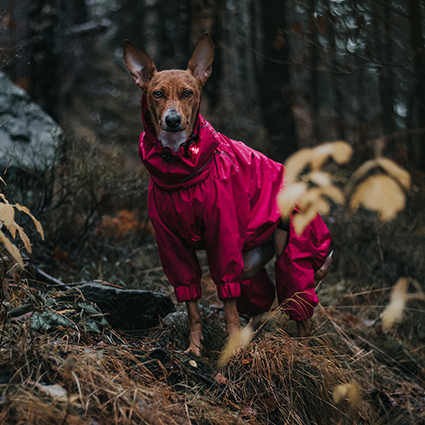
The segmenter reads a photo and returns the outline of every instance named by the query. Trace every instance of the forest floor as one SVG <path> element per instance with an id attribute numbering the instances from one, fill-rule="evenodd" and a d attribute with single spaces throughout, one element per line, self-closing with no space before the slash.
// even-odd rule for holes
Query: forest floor
<path id="1" fill-rule="evenodd" d="M 111 329 L 96 306 L 87 302 L 76 287 L 64 292 L 35 290 L 28 280 L 15 279 L 9 282 L 10 319 L 2 327 L 0 373 L 0 422 L 7 424 L 223 424 L 425 424 L 424 357 L 423 345 L 414 336 L 415 323 L 409 323 L 410 335 L 399 328 L 384 333 L 380 318 L 370 319 L 370 310 L 387 297 L 389 289 L 346 294 L 343 282 L 332 284 L 324 282 L 320 292 L 322 302 L 316 310 L 310 348 L 306 348 L 294 336 L 293 326 L 277 310 L 271 313 L 263 327 L 255 334 L 249 346 L 236 353 L 224 367 L 217 366 L 217 360 L 225 342 L 225 333 L 220 305 L 212 291 L 207 273 L 204 278 L 205 294 L 201 306 L 205 341 L 202 356 L 198 358 L 183 353 L 188 344 L 187 318 L 184 311 L 178 311 L 160 322 L 158 327 L 131 334 Z M 409 305 L 410 314 L 423 316 L 423 307 Z M 154 271 L 160 279 L 162 271 Z"/>
<path id="2" fill-rule="evenodd" d="M 60 164 L 61 175 L 55 181 L 55 191 L 62 194 L 65 201 L 54 210 L 43 212 L 39 218 L 45 228 L 46 242 L 34 242 L 34 256 L 27 275 L 8 277 L 6 286 L 9 317 L 2 317 L 0 352 L 0 423 L 11 424 L 231 424 L 425 424 L 425 350 L 424 303 L 419 298 L 408 301 L 402 321 L 389 330 L 384 330 L 380 315 L 389 302 L 391 289 L 400 277 L 411 277 L 409 292 L 424 294 L 425 196 L 423 175 L 412 173 L 414 185 L 406 210 L 390 223 L 379 224 L 374 215 L 363 211 L 355 214 L 342 207 L 334 207 L 326 220 L 333 236 L 334 263 L 332 271 L 318 289 L 320 304 L 315 311 L 310 349 L 305 348 L 294 336 L 293 326 L 275 309 L 247 347 L 237 352 L 224 367 L 218 367 L 217 361 L 226 339 L 221 307 L 202 258 L 204 294 L 201 304 L 205 342 L 202 356 L 197 358 L 184 354 L 188 344 L 187 320 L 183 307 L 176 303 L 177 313 L 155 328 L 131 334 L 111 329 L 98 309 L 83 297 L 76 287 L 64 293 L 46 283 L 35 271 L 41 269 L 66 283 L 99 279 L 122 287 L 154 290 L 173 297 L 173 292 L 161 268 L 146 210 L 147 177 L 137 158 L 137 141 L 141 126 L 139 112 L 140 95 L 121 66 L 96 58 L 93 83 L 84 85 L 70 97 L 62 123 L 68 139 L 66 160 Z M 353 169 L 340 170 L 340 180 L 345 179 Z"/>

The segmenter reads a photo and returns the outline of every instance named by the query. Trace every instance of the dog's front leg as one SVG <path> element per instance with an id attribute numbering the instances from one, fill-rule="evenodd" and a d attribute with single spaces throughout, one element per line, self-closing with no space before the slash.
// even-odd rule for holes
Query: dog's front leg
<path id="1" fill-rule="evenodd" d="M 190 335 L 190 343 L 189 348 L 184 352 L 189 353 L 194 353 L 197 357 L 201 355 L 203 335 L 202 334 L 202 323 L 198 307 L 198 301 L 186 301 L 186 304 L 188 316 L 188 320 Z"/>
<path id="2" fill-rule="evenodd" d="M 233 335 L 240 330 L 240 321 L 236 305 L 236 299 L 232 298 L 234 299 L 229 299 L 223 300 L 224 314 L 224 318 L 229 337 L 229 338 Z"/>

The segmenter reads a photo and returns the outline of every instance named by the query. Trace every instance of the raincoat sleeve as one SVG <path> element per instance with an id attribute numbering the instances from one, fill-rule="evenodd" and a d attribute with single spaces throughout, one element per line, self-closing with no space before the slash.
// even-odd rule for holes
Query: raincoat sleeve
<path id="1" fill-rule="evenodd" d="M 200 299 L 202 293 L 201 284 L 200 284 L 202 273 L 195 251 L 185 246 L 183 242 L 179 236 L 174 234 L 162 221 L 157 215 L 152 214 L 151 219 L 155 232 L 160 257 L 163 269 L 167 277 L 174 288 L 177 301 L 182 302 Z"/>
<path id="2" fill-rule="evenodd" d="M 222 171 L 213 181 L 206 205 L 206 213 L 204 235 L 205 246 L 207 253 L 211 276 L 217 287 L 217 293 L 220 300 L 235 298 L 241 296 L 240 281 L 244 269 L 243 258 L 243 247 L 246 236 L 250 207 L 248 195 L 243 185 L 243 181 L 236 169 L 234 168 L 229 172 Z"/>
<path id="3" fill-rule="evenodd" d="M 275 262 L 276 279 L 276 286 L 279 304 L 283 306 L 292 320 L 304 320 L 312 316 L 315 307 L 319 301 L 315 291 L 314 274 L 323 264 L 327 257 L 330 249 L 331 237 L 328 229 L 318 213 L 315 218 L 308 225 L 301 235 L 298 235 L 293 228 L 292 219 L 290 222 L 289 241 L 287 246 L 282 254 Z"/>

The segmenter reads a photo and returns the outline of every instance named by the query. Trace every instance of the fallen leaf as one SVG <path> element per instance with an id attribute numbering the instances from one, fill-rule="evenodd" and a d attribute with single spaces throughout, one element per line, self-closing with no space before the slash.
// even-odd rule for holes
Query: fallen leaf
<path id="1" fill-rule="evenodd" d="M 46 385 L 36 384 L 37 387 L 46 394 L 53 398 L 54 399 L 61 402 L 65 402 L 68 400 L 68 396 L 67 392 L 64 388 L 59 385 L 55 384 L 56 385 Z"/>
<path id="2" fill-rule="evenodd" d="M 214 380 L 220 384 L 225 385 L 229 383 L 229 379 L 226 378 L 223 374 L 219 372 L 219 374 L 218 372 L 214 378 Z"/>

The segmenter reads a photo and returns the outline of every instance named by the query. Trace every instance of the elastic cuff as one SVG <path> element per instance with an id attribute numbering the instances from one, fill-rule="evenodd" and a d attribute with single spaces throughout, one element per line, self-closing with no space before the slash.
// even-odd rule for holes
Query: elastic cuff
<path id="1" fill-rule="evenodd" d="M 240 297 L 241 293 L 240 283 L 238 282 L 224 282 L 224 283 L 217 285 L 217 293 L 220 300 L 235 298 L 236 298 Z"/>
<path id="2" fill-rule="evenodd" d="M 183 286 L 175 287 L 174 289 L 177 301 L 180 302 L 190 301 L 194 301 L 200 299 L 202 295 L 202 289 L 200 284 L 192 284 L 194 285 L 187 286 Z"/>

